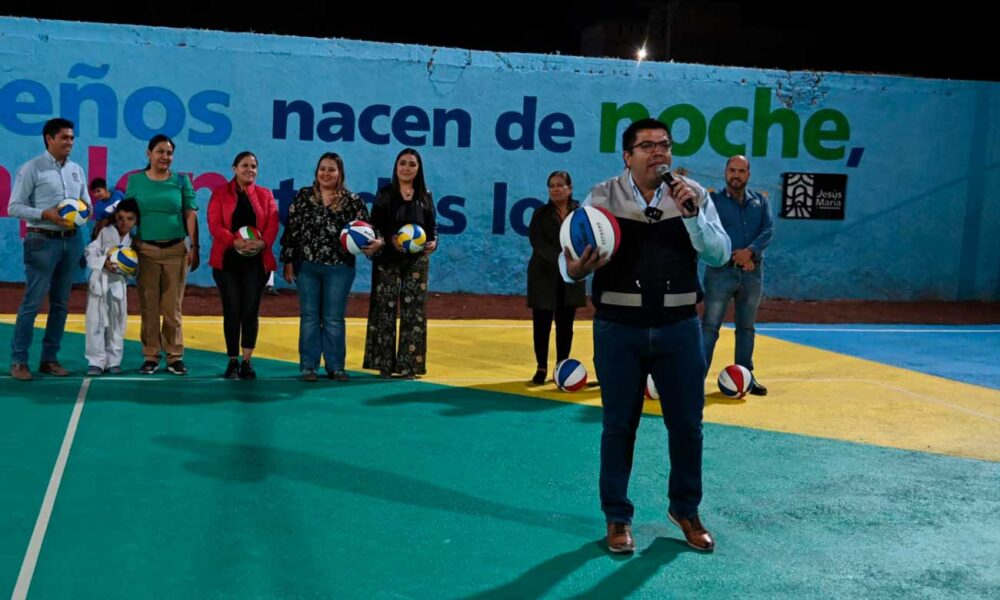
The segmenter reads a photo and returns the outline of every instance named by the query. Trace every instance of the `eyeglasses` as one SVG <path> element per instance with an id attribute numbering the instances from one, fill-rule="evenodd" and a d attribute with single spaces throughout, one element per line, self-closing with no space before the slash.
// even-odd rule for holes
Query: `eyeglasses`
<path id="1" fill-rule="evenodd" d="M 646 141 L 635 144 L 630 148 L 633 150 L 637 147 L 646 153 L 651 153 L 656 147 L 664 152 L 670 152 L 672 145 L 670 140 L 658 142 Z"/>

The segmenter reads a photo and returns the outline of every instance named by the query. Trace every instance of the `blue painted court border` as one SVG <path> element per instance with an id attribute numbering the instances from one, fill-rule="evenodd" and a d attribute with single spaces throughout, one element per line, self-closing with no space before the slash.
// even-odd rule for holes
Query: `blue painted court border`
<path id="1" fill-rule="evenodd" d="M 1000 355 L 1000 325 L 970 325 L 952 326 L 930 325 L 887 325 L 877 324 L 825 325 L 768 323 L 757 325 L 757 334 L 840 353 L 971 384 L 1000 389 L 1000 368 L 995 361 Z M 768 365 L 757 365 L 763 375 Z"/>

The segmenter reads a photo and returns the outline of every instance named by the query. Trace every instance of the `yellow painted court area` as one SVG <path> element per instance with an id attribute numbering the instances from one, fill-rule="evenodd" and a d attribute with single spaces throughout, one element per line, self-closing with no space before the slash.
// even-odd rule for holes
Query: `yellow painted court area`
<path id="1" fill-rule="evenodd" d="M 765 397 L 750 396 L 738 401 L 721 396 L 713 379 L 707 381 L 705 419 L 709 422 L 1000 462 L 1000 391 L 959 382 L 788 342 L 758 334 L 754 359 L 766 372 L 770 394 Z M 599 390 L 596 386 L 574 394 L 559 392 L 551 382 L 543 386 L 530 386 L 525 383 L 534 370 L 530 321 L 430 321 L 427 377 L 423 381 L 451 386 L 480 389 L 564 402 L 600 405 Z M 256 355 L 260 357 L 297 363 L 298 318 L 262 318 Z M 221 317 L 184 317 L 185 339 L 188 348 L 224 353 Z M 348 370 L 361 369 L 365 330 L 364 319 L 348 319 Z M 574 357 L 584 362 L 593 380 L 591 323 L 578 322 L 574 342 Z M 723 329 L 715 356 L 732 356 L 734 340 L 732 329 Z M 66 330 L 83 333 L 82 317 L 71 316 Z M 138 317 L 129 318 L 128 339 L 138 340 Z M 648 414 L 660 414 L 658 402 L 647 402 L 645 409 Z M 296 364 L 289 364 L 290 375 L 296 373 Z M 224 370 L 224 358 L 220 355 L 219 371 Z"/>

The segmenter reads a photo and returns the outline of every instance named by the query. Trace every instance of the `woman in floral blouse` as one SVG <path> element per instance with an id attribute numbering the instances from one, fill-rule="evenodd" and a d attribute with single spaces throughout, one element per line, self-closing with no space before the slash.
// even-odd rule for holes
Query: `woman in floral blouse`
<path id="1" fill-rule="evenodd" d="M 346 348 L 344 319 L 347 299 L 355 277 L 355 257 L 340 246 L 339 239 L 341 230 L 352 220 L 369 220 L 367 208 L 360 197 L 346 189 L 343 158 L 334 153 L 324 153 L 318 161 L 313 186 L 300 189 L 289 209 L 288 219 L 281 241 L 281 260 L 284 264 L 283 276 L 288 283 L 295 282 L 299 290 L 300 320 L 299 348 L 301 373 L 304 381 L 316 381 L 320 358 L 322 353 L 328 378 L 345 382 L 350 378 L 344 368 Z M 364 251 L 369 257 L 383 247 L 382 239 L 376 239 Z"/>

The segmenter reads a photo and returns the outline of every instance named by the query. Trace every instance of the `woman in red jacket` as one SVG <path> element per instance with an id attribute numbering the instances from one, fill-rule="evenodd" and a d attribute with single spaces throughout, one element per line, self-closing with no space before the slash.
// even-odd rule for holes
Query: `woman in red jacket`
<path id="1" fill-rule="evenodd" d="M 253 152 L 245 151 L 237 155 L 232 166 L 235 178 L 214 190 L 208 206 L 208 223 L 212 241 L 210 260 L 214 279 L 220 291 L 224 321 L 224 332 L 229 360 L 224 376 L 228 379 L 256 379 L 256 374 L 250 362 L 258 333 L 258 315 L 261 295 L 268 279 L 268 273 L 276 270 L 276 262 L 272 250 L 279 226 L 277 206 L 270 189 L 256 185 L 258 162 Z M 238 233 L 242 227 L 252 228 L 252 234 L 246 239 Z M 238 362 L 241 347 L 243 361 Z"/>

